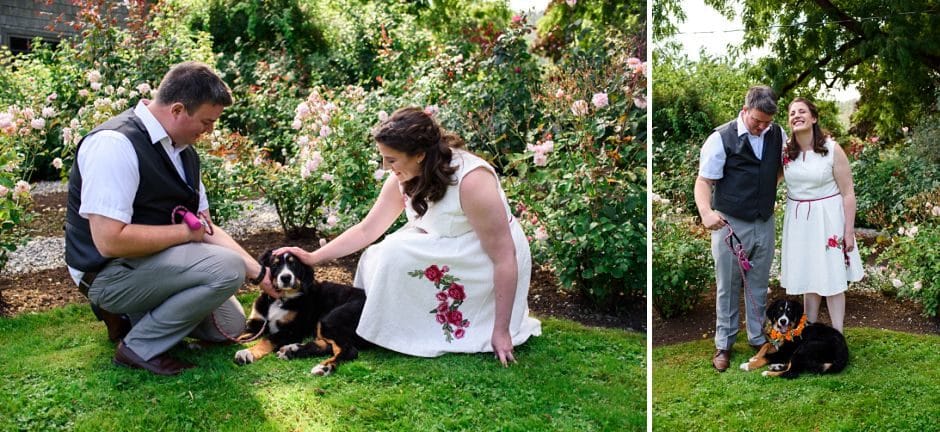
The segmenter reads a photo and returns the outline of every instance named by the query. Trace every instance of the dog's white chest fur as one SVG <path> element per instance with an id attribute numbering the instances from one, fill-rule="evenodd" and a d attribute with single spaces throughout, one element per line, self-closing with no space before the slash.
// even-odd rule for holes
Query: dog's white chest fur
<path id="1" fill-rule="evenodd" d="M 270 305 L 268 312 L 268 322 L 269 332 L 273 334 L 278 332 L 278 322 L 286 317 L 290 312 L 289 310 L 282 308 L 283 304 L 282 300 L 277 300 Z"/>

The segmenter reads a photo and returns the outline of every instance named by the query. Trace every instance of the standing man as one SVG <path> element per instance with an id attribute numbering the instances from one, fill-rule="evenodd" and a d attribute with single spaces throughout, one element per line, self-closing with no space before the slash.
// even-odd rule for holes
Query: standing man
<path id="1" fill-rule="evenodd" d="M 233 296 L 249 275 L 253 284 L 263 283 L 265 291 L 272 291 L 266 270 L 223 230 L 211 224 L 204 186 L 201 181 L 199 157 L 191 145 L 212 129 L 224 108 L 233 102 L 227 85 L 204 64 L 188 62 L 176 65 L 162 78 L 155 101 L 144 101 L 97 127 L 81 140 L 70 176 L 66 228 L 66 260 L 72 277 L 90 301 L 92 308 L 108 327 L 109 338 L 119 342 L 113 361 L 116 365 L 145 369 L 158 375 L 174 375 L 195 366 L 168 355 L 167 351 L 187 336 L 220 343 L 226 339 L 219 329 L 230 335 L 239 335 L 245 324 L 244 310 Z M 172 224 L 172 214 L 178 206 L 203 216 L 204 226 L 193 230 L 186 223 Z"/>
<path id="2" fill-rule="evenodd" d="M 769 272 L 774 253 L 775 231 L 773 214 L 781 163 L 782 146 L 787 138 L 781 127 L 772 123 L 773 115 L 778 111 L 775 93 L 768 86 L 755 86 L 748 90 L 745 103 L 737 118 L 715 129 L 705 142 L 701 150 L 699 174 L 694 187 L 694 197 L 703 225 L 712 231 L 712 254 L 714 259 L 717 283 L 715 353 L 712 359 L 713 366 L 721 373 L 730 365 L 730 351 L 739 329 L 739 304 L 743 285 L 745 294 L 746 327 L 749 345 L 759 347 L 767 341 L 762 328 L 764 310 L 766 306 Z M 732 229 L 740 240 L 752 267 L 746 274 L 746 285 L 743 280 L 738 258 L 732 253 L 725 240 Z"/>

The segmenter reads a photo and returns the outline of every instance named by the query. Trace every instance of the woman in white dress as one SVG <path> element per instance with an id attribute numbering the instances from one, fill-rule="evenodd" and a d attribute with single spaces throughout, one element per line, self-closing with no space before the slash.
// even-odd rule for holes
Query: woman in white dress
<path id="1" fill-rule="evenodd" d="M 817 322 L 822 296 L 826 300 L 832 326 L 842 333 L 845 313 L 845 293 L 847 282 L 862 280 L 863 270 L 854 235 L 854 219 L 856 211 L 856 201 L 848 158 L 842 148 L 824 135 L 818 124 L 818 108 L 805 98 L 797 98 L 789 104 L 789 122 L 791 133 L 783 154 L 784 177 L 787 185 L 787 201 L 783 231 L 781 284 L 789 295 L 803 295 L 807 322 Z"/>
<path id="2" fill-rule="evenodd" d="M 361 256 L 353 284 L 366 290 L 367 301 L 356 333 L 379 346 L 410 355 L 432 357 L 451 352 L 492 352 L 504 366 L 515 361 L 512 348 L 541 333 L 540 322 L 528 316 L 527 296 L 531 273 L 531 260 L 528 242 L 519 224 L 513 217 L 494 170 L 484 160 L 460 148 L 465 144 L 461 138 L 442 129 L 432 117 L 419 108 L 401 108 L 380 123 L 372 132 L 385 167 L 391 172 L 370 212 L 362 221 L 319 249 L 309 252 L 295 247 L 281 248 L 274 253 L 290 252 L 310 266 L 351 254 L 371 245 Z M 408 224 L 371 246 L 405 211 Z"/>

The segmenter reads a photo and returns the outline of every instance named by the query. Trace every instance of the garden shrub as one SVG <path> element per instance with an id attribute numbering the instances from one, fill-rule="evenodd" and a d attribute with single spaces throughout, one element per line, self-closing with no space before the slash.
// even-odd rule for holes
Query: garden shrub
<path id="1" fill-rule="evenodd" d="M 940 216 L 935 216 L 930 225 L 910 226 L 900 228 L 901 233 L 887 249 L 882 257 L 890 263 L 890 267 L 898 274 L 895 286 L 898 290 L 898 295 L 910 298 L 920 303 L 923 307 L 923 315 L 930 317 L 937 317 L 940 312 L 940 262 L 937 258 L 937 251 L 940 251 Z"/>
<path id="2" fill-rule="evenodd" d="M 602 308 L 615 310 L 644 295 L 646 282 L 646 204 L 645 63 L 629 56 L 629 51 L 622 41 L 612 41 L 608 63 L 594 69 L 584 69 L 585 65 L 595 64 L 572 59 L 553 72 L 547 80 L 553 85 L 544 89 L 546 94 L 536 95 L 546 121 L 530 133 L 527 153 L 514 156 L 511 169 L 519 175 L 503 180 L 507 193 L 516 203 L 522 224 L 532 233 L 534 254 L 537 260 L 550 263 L 562 284 L 580 291 Z M 594 74 L 596 79 L 586 83 L 582 78 Z"/>
<path id="3" fill-rule="evenodd" d="M 940 163 L 934 152 L 940 152 L 940 115 L 926 117 L 923 122 L 912 129 L 909 136 L 895 145 L 880 144 L 872 137 L 860 152 L 858 157 L 852 164 L 852 169 L 858 205 L 857 222 L 860 226 L 881 227 L 894 227 L 905 221 L 912 222 L 916 220 L 910 213 L 919 211 L 910 204 L 923 204 L 925 197 L 940 188 Z"/>
<path id="4" fill-rule="evenodd" d="M 709 234 L 696 222 L 694 217 L 681 217 L 685 212 L 683 207 L 670 206 L 668 200 L 658 200 L 654 197 L 653 247 L 652 282 L 653 307 L 666 319 L 681 315 L 692 310 L 706 291 L 714 284 L 713 268 L 710 256 L 711 244 Z"/>
<path id="5" fill-rule="evenodd" d="M 540 92 L 539 69 L 535 59 L 528 51 L 525 37 L 532 29 L 520 19 L 500 34 L 489 49 L 482 49 L 467 62 L 461 64 L 463 72 L 442 94 L 440 103 L 443 108 L 442 123 L 450 129 L 460 131 L 467 143 L 468 148 L 491 162 L 499 173 L 504 173 L 509 162 L 507 155 L 525 151 L 528 135 L 541 121 L 539 108 L 533 96 Z"/>
<path id="6" fill-rule="evenodd" d="M 4 269 L 10 253 L 28 240 L 25 228 L 33 216 L 30 210 L 31 200 L 29 193 L 30 187 L 29 183 L 21 179 L 16 168 L 20 161 L 20 156 L 11 144 L 11 140 L 16 139 L 16 135 L 22 127 L 12 126 L 16 124 L 17 120 L 10 120 L 6 113 L 0 112 L 0 270 Z"/>
<path id="7" fill-rule="evenodd" d="M 591 51 L 604 46 L 606 40 L 611 39 L 632 40 L 636 38 L 641 41 L 635 45 L 633 56 L 638 56 L 646 51 L 645 37 L 636 37 L 645 33 L 646 19 L 646 2 L 637 0 L 584 0 L 576 2 L 562 1 L 550 1 L 543 16 L 537 24 L 539 34 L 534 47 L 536 52 L 557 61 L 574 52 Z"/>
<path id="8" fill-rule="evenodd" d="M 384 175 L 375 156 L 375 149 L 369 136 L 372 127 L 378 120 L 378 111 L 367 107 L 379 105 L 360 87 L 350 86 L 339 93 L 328 89 L 314 88 L 308 97 L 296 105 L 295 114 L 291 127 L 296 131 L 284 164 L 272 158 L 268 149 L 255 149 L 242 155 L 242 162 L 239 166 L 249 185 L 256 186 L 264 193 L 263 198 L 275 207 L 284 233 L 289 237 L 310 236 L 323 238 L 325 234 L 338 232 L 360 221 L 368 211 L 378 194 Z"/>

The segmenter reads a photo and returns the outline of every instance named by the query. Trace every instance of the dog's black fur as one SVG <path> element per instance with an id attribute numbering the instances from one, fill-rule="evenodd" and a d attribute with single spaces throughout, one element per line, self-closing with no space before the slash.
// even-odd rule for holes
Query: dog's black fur
<path id="1" fill-rule="evenodd" d="M 770 371 L 764 371 L 764 375 L 795 379 L 801 372 L 811 372 L 823 374 L 831 374 L 840 372 L 847 366 L 849 353 L 846 341 L 842 333 L 829 326 L 818 323 L 806 324 L 800 336 L 793 337 L 793 341 L 784 341 L 775 349 L 762 349 L 763 357 L 770 366 Z M 766 317 L 777 331 L 784 333 L 791 328 L 798 325 L 803 315 L 803 307 L 801 303 L 792 300 L 780 299 L 771 304 L 766 311 Z M 749 370 L 744 364 L 741 369 Z M 759 357 L 760 352 L 752 361 Z"/>
<path id="2" fill-rule="evenodd" d="M 276 256 L 267 250 L 258 261 L 270 269 L 270 277 L 274 286 L 281 294 L 280 300 L 263 293 L 254 302 L 252 311 L 240 340 L 248 340 L 264 330 L 266 337 L 250 348 L 236 352 L 235 362 L 241 364 L 250 363 L 276 350 L 280 358 L 288 359 L 320 355 L 332 356 L 313 369 L 313 374 L 326 375 L 334 371 L 338 362 L 355 359 L 358 355 L 358 350 L 371 345 L 355 333 L 365 302 L 364 290 L 345 285 L 328 282 L 316 282 L 314 269 L 289 253 Z M 304 345 L 298 345 L 307 337 L 316 337 L 313 341 Z"/>

